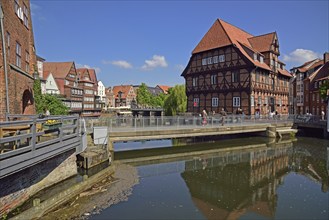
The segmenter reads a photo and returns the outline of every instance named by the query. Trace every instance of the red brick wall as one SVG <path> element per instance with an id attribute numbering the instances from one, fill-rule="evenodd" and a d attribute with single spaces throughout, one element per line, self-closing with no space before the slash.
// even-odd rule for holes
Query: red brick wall
<path id="1" fill-rule="evenodd" d="M 23 4 L 25 4 L 28 9 L 28 13 L 27 15 L 29 23 L 28 27 L 26 27 L 21 19 L 16 15 L 14 8 L 14 1 L 1 1 L 1 5 L 3 10 L 4 16 L 3 22 L 4 24 L 4 30 L 6 50 L 8 77 L 8 82 L 9 110 L 10 114 L 34 114 L 35 109 L 32 96 L 23 110 L 23 97 L 24 91 L 29 91 L 33 95 L 33 73 L 36 66 L 36 58 L 34 44 L 30 6 L 30 0 L 20 0 L 19 5 L 23 10 Z M 1 41 L 0 74 L 0 120 L 4 120 L 6 109 L 6 98 L 5 79 L 2 40 Z M 16 41 L 21 45 L 21 67 L 17 69 L 10 67 L 10 64 L 16 66 Z M 7 33 L 10 33 L 10 45 L 7 44 Z M 29 66 L 28 71 L 26 71 L 26 60 L 28 60 Z M 27 59 L 26 52 L 29 52 L 29 59 Z"/>

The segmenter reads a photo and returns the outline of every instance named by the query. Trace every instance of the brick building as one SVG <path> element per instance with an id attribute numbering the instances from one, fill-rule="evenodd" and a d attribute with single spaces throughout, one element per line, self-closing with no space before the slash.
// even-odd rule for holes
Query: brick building
<path id="1" fill-rule="evenodd" d="M 77 114 L 81 115 L 83 108 L 83 101 L 84 93 L 83 88 L 78 84 L 79 80 L 76 68 L 75 69 L 75 64 L 72 60 L 71 62 L 44 62 L 43 65 L 44 77 L 47 81 L 46 85 L 46 89 L 47 93 L 52 94 L 56 94 L 60 96 L 63 102 L 66 106 L 70 108 L 70 113 Z M 52 76 L 55 80 L 56 85 L 49 85 L 54 81 L 48 76 Z M 59 93 L 55 92 L 58 87 Z"/>
<path id="2" fill-rule="evenodd" d="M 132 103 L 135 99 L 136 102 L 136 94 L 134 90 L 132 85 L 121 85 L 119 86 L 114 86 L 113 89 L 113 93 L 115 101 L 115 107 L 121 107 L 123 106 L 130 107 Z"/>
<path id="3" fill-rule="evenodd" d="M 324 53 L 323 59 L 316 59 L 309 61 L 298 67 L 291 68 L 291 71 L 295 76 L 296 81 L 293 85 L 295 89 L 296 93 L 295 112 L 297 114 L 305 114 L 310 113 L 313 115 L 321 115 L 321 111 L 327 112 L 327 105 L 320 95 L 320 86 L 325 82 L 329 80 L 329 53 Z"/>
<path id="4" fill-rule="evenodd" d="M 98 95 L 98 85 L 96 73 L 94 69 L 83 68 L 79 68 L 77 69 L 78 77 L 78 81 L 80 86 L 83 90 L 84 91 L 83 98 L 83 110 L 81 116 L 88 117 L 96 117 L 100 116 L 101 110 L 101 106 L 100 99 Z"/>
<path id="5" fill-rule="evenodd" d="M 258 36 L 254 36 L 218 18 L 192 52 L 192 55 L 187 66 L 182 74 L 186 82 L 186 93 L 188 101 L 187 108 L 187 112 L 192 112 L 199 113 L 203 110 L 219 112 L 222 108 L 229 112 L 235 112 L 237 108 L 241 108 L 246 114 L 253 114 L 258 113 L 262 115 L 266 115 L 270 112 L 276 111 L 282 114 L 288 114 L 288 109 L 289 81 L 291 74 L 285 68 L 285 64 L 278 59 L 280 54 L 279 49 L 278 35 L 274 32 Z"/>
<path id="6" fill-rule="evenodd" d="M 36 71 L 36 56 L 30 9 L 30 0 L 7 0 L 5 1 L 0 1 L 1 11 L 2 16 L 0 20 L 1 30 L 1 42 L 0 46 L 1 50 L 0 67 L 0 120 L 5 120 L 5 112 L 12 114 L 35 114 L 35 109 L 33 95 L 33 90 L 34 74 Z"/>

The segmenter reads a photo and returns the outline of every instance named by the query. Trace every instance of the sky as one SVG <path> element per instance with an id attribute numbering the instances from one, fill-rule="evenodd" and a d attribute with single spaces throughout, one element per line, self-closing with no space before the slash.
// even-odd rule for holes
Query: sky
<path id="1" fill-rule="evenodd" d="M 149 86 L 164 85 L 174 86 L 185 82 L 181 74 L 191 57 L 191 53 L 215 21 L 219 18 L 242 29 L 255 36 L 277 31 L 281 54 L 279 59 L 287 64 L 287 69 L 300 65 L 305 62 L 318 57 L 322 58 L 324 52 L 329 51 L 329 16 L 329 0 L 293 1 L 225 1 L 183 0 L 179 1 L 169 0 L 165 1 L 113 0 L 31 0 L 32 21 L 37 54 L 49 62 L 59 62 L 74 61 L 77 67 L 85 67 L 94 68 L 97 73 L 97 79 L 102 81 L 105 86 L 124 85 L 130 84 L 134 85 L 145 83 Z"/>

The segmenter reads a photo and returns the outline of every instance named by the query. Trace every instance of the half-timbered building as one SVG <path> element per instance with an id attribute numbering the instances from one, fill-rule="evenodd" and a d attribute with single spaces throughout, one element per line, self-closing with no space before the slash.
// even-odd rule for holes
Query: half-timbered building
<path id="1" fill-rule="evenodd" d="M 238 108 L 241 108 L 245 114 L 253 114 L 258 113 L 262 115 L 266 115 L 270 112 L 276 111 L 281 114 L 288 114 L 288 108 L 289 80 L 292 76 L 285 68 L 285 64 L 277 58 L 280 54 L 278 36 L 275 32 L 259 36 L 254 36 L 218 18 L 192 52 L 192 55 L 182 75 L 186 80 L 187 110 L 189 112 L 199 113 L 204 109 L 209 112 L 219 112 L 223 108 L 228 112 L 235 113 Z"/>

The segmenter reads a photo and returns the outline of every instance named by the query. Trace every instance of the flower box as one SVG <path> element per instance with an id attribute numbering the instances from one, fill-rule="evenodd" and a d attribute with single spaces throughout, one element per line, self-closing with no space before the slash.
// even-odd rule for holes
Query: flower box
<path id="1" fill-rule="evenodd" d="M 43 128 L 46 130 L 55 130 L 62 126 L 62 123 L 58 123 L 48 124 L 44 123 L 46 124 L 43 124 Z"/>

